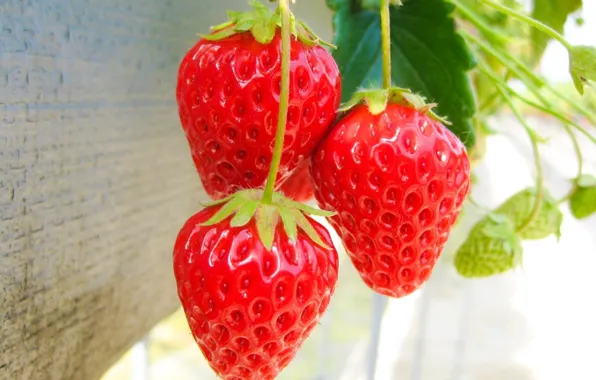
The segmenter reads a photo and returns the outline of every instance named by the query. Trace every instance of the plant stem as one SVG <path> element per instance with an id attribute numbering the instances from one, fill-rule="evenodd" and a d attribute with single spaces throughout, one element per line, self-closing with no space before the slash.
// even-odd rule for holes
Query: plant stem
<path id="1" fill-rule="evenodd" d="M 382 0 L 381 7 L 381 20 L 382 42 L 383 66 L 383 88 L 388 90 L 391 86 L 391 58 L 390 13 L 390 0 Z"/>
<path id="2" fill-rule="evenodd" d="M 564 197 L 558 201 L 559 204 L 563 203 L 569 199 L 579 187 L 578 180 L 583 174 L 584 161 L 580 146 L 577 138 L 570 127 L 570 125 L 574 127 L 586 136 L 594 143 L 596 143 L 596 138 L 587 132 L 584 128 L 573 122 L 567 119 L 562 115 L 552 110 L 553 106 L 551 103 L 538 92 L 535 94 L 543 104 L 543 105 L 538 104 L 518 93 L 507 85 L 503 84 L 501 85 L 512 95 L 516 97 L 524 103 L 554 117 L 562 122 L 564 128 L 571 140 L 578 165 L 578 171 L 577 178 L 573 181 L 573 185 L 569 192 Z M 488 77 L 498 86 L 500 78 L 484 64 L 482 64 L 481 72 Z"/>
<path id="3" fill-rule="evenodd" d="M 537 20 L 522 13 L 510 8 L 492 1 L 493 0 L 479 0 L 480 2 L 489 6 L 501 12 L 517 19 L 524 22 L 546 34 L 552 38 L 555 39 L 565 46 L 568 50 L 572 48 L 572 45 L 559 33 L 553 29 Z"/>
<path id="4" fill-rule="evenodd" d="M 544 195 L 544 184 L 543 171 L 537 139 L 533 130 L 527 123 L 525 119 L 513 101 L 511 97 L 498 77 L 492 73 L 484 65 L 479 64 L 478 68 L 481 72 L 489 77 L 494 82 L 495 86 L 511 109 L 515 116 L 522 125 L 530 138 L 535 164 L 537 176 L 536 181 L 536 198 L 534 206 L 526 222 L 515 231 L 519 233 L 528 227 L 534 220 L 539 213 L 542 206 Z"/>
<path id="5" fill-rule="evenodd" d="M 555 107 L 549 102 L 545 102 L 542 98 L 543 105 L 538 104 L 518 93 L 509 87 L 508 86 L 508 91 L 524 103 L 545 113 L 554 117 L 559 120 L 565 125 L 570 125 L 586 136 L 592 143 L 596 144 L 596 137 L 592 136 L 586 129 L 582 127 L 578 124 L 566 118 L 563 115 L 551 110 Z"/>
<path id="6" fill-rule="evenodd" d="M 525 75 L 539 85 L 544 85 L 545 81 L 532 72 L 530 68 L 525 65 L 522 61 L 505 51 L 499 51 L 470 33 L 462 30 L 460 32 L 464 37 L 470 40 L 477 45 L 483 50 L 492 55 L 500 61 L 508 68 L 510 72 L 514 73 L 519 79 L 523 80 Z"/>
<path id="7" fill-rule="evenodd" d="M 494 26 L 490 25 L 483 20 L 481 16 L 465 4 L 457 0 L 450 0 L 459 10 L 465 20 L 466 19 L 487 37 L 499 42 L 503 44 L 510 42 L 508 37 L 496 31 L 495 30 Z"/>
<path id="8" fill-rule="evenodd" d="M 533 93 L 537 94 L 540 92 L 536 87 L 537 85 L 545 88 L 558 98 L 564 101 L 573 109 L 580 114 L 585 117 L 594 125 L 596 125 L 596 119 L 589 110 L 582 106 L 579 102 L 569 98 L 553 87 L 547 82 L 534 73 L 518 59 L 505 51 L 498 51 L 492 47 L 466 31 L 463 30 L 459 33 L 466 39 L 477 45 L 478 47 L 496 58 L 527 86 Z"/>
<path id="9" fill-rule="evenodd" d="M 552 110 L 557 108 L 541 94 L 539 89 L 531 82 L 520 77 L 521 73 L 514 68 L 509 69 L 515 73 L 517 77 L 521 79 L 532 94 L 542 102 L 542 106 L 522 96 L 505 84 L 498 74 L 488 68 L 488 64 L 482 63 L 485 66 L 483 74 L 489 76 L 493 82 L 502 84 L 507 88 L 509 92 L 525 103 L 560 120 L 564 123 L 572 126 L 577 130 L 588 138 L 592 142 L 596 144 L 596 137 L 592 136 L 587 130 L 576 123 L 570 120 L 558 112 Z M 572 104 L 570 99 L 567 103 Z M 583 115 L 585 116 L 589 118 L 588 115 Z"/>
<path id="10" fill-rule="evenodd" d="M 290 53 L 291 47 L 290 13 L 289 0 L 279 0 L 279 5 L 281 12 L 281 21 L 282 25 L 281 30 L 282 47 L 281 62 L 281 87 L 279 109 L 277 130 L 276 131 L 274 149 L 272 156 L 269 173 L 262 198 L 262 203 L 270 204 L 272 201 L 275 185 L 283 151 L 283 147 L 287 118 L 289 98 L 290 65 L 291 61 Z"/>
<path id="11" fill-rule="evenodd" d="M 572 187 L 569 192 L 562 198 L 558 201 L 559 205 L 565 202 L 572 197 L 579 187 L 579 182 L 578 184 L 579 179 L 583 174 L 583 157 L 581 152 L 581 148 L 577 139 L 577 138 L 571 129 L 567 124 L 564 124 L 564 128 L 565 128 L 570 138 L 573 145 L 574 151 L 576 155 L 578 164 L 578 173 L 577 177 L 573 181 Z"/>

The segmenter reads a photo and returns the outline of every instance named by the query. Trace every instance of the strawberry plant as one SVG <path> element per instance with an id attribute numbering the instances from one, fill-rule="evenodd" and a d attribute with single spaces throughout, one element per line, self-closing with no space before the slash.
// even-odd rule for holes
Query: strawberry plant
<path id="1" fill-rule="evenodd" d="M 207 194 L 215 200 L 189 219 L 181 229 L 174 247 L 174 270 L 180 299 L 196 342 L 215 372 L 224 379 L 272 379 L 287 366 L 326 310 L 337 284 L 338 257 L 329 232 L 337 233 L 352 264 L 370 290 L 393 298 L 405 297 L 425 285 L 466 202 L 481 208 L 470 196 L 475 165 L 482 158 L 491 134 L 497 133 L 490 124 L 491 116 L 509 109 L 531 142 L 535 166 L 534 186 L 523 188 L 486 215 L 474 226 L 455 254 L 454 266 L 463 277 L 486 277 L 509 271 L 521 264 L 524 241 L 560 235 L 564 204 L 578 220 L 596 213 L 596 179 L 584 170 L 580 139 L 596 144 L 596 138 L 588 125 L 596 125 L 596 118 L 590 106 L 561 91 L 535 71 L 551 39 L 565 47 L 569 56 L 569 77 L 580 96 L 596 79 L 596 48 L 572 45 L 562 35 L 564 23 L 583 6 L 580 0 L 534 0 L 529 14 L 514 0 L 326 0 L 333 13 L 333 44 L 326 43 L 289 11 L 289 0 L 279 0 L 277 10 L 253 0 L 251 12 L 229 12 L 229 20 L 202 37 L 181 60 L 176 93 L 182 128 L 187 138 L 191 156 Z M 573 144 L 579 167 L 566 196 L 556 199 L 545 185 L 541 153 L 545 141 L 524 116 L 529 109 L 558 121 Z M 329 231 L 313 217 L 326 217 L 333 231 Z M 320 209 L 304 204 L 314 196 Z"/>

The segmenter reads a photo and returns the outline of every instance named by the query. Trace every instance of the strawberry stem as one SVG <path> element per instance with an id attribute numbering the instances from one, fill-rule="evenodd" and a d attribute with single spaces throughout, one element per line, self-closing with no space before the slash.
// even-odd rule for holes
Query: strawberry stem
<path id="1" fill-rule="evenodd" d="M 522 126 L 526 131 L 530 139 L 532 149 L 535 163 L 537 177 L 536 178 L 536 197 L 534 206 L 530 214 L 524 224 L 517 228 L 516 233 L 519 234 L 531 225 L 537 217 L 544 201 L 544 180 L 543 169 L 541 161 L 540 151 L 538 145 L 538 140 L 534 131 L 527 123 L 521 112 L 515 104 L 510 94 L 505 86 L 501 83 L 496 75 L 491 73 L 490 69 L 486 68 L 483 63 L 479 63 L 478 68 L 481 72 L 494 82 L 496 88 Z"/>
<path id="2" fill-rule="evenodd" d="M 573 47 L 563 36 L 556 31 L 550 27 L 522 13 L 503 5 L 502 5 L 490 0 L 480 0 L 480 2 L 493 8 L 505 14 L 515 18 L 531 26 L 544 33 L 550 37 L 558 41 L 568 50 L 572 49 Z"/>
<path id="3" fill-rule="evenodd" d="M 390 0 L 382 0 L 381 10 L 381 20 L 382 42 L 383 71 L 383 88 L 388 90 L 391 86 L 391 52 L 390 29 Z"/>
<path id="4" fill-rule="evenodd" d="M 272 202 L 275 185 L 283 151 L 284 136 L 287 119 L 289 96 L 290 64 L 291 35 L 290 14 L 289 0 L 279 0 L 279 6 L 281 13 L 281 25 L 282 48 L 281 63 L 281 88 L 279 108 L 278 123 L 275 139 L 274 149 L 269 172 L 262 199 L 262 203 L 269 204 Z"/>

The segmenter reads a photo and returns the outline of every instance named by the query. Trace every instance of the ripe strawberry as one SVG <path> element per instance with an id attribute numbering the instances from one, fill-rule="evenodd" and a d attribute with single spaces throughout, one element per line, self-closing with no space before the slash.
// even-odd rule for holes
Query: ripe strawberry
<path id="1" fill-rule="evenodd" d="M 206 191 L 213 199 L 220 199 L 238 190 L 263 187 L 266 179 L 272 155 L 274 137 L 278 120 L 281 74 L 281 39 L 276 16 L 257 2 L 255 11 L 247 13 L 232 13 L 230 22 L 222 25 L 191 48 L 183 59 L 179 69 L 176 94 L 181 122 L 189 144 L 194 162 Z M 291 45 L 290 90 L 288 118 L 278 182 L 285 180 L 299 164 L 310 155 L 333 121 L 340 101 L 341 81 L 338 68 L 331 54 L 318 44 L 318 40 L 301 23 L 296 22 Z M 271 28 L 262 28 L 265 22 Z"/>
<path id="2" fill-rule="evenodd" d="M 208 226 L 203 224 L 226 208 L 226 206 L 210 206 L 189 219 L 179 233 L 174 250 L 174 268 L 179 297 L 194 337 L 205 357 L 217 375 L 227 380 L 250 379 L 273 379 L 292 359 L 301 345 L 316 325 L 327 307 L 336 285 L 338 270 L 338 257 L 328 233 L 317 221 L 301 216 L 309 228 L 297 221 L 299 229 L 293 239 L 279 223 L 273 230 L 259 230 L 258 223 L 259 214 L 274 206 L 265 206 L 256 213 L 257 217 L 241 226 L 228 216 Z M 258 235 L 271 232 L 272 245 L 268 250 L 264 245 Z M 228 204 L 249 205 L 250 200 L 237 198 L 240 202 Z M 325 248 L 315 243 L 317 239 L 332 248 Z"/>
<path id="3" fill-rule="evenodd" d="M 330 218 L 330 222 L 341 237 L 351 259 L 366 284 L 379 293 L 395 297 L 400 297 L 411 293 L 428 279 L 458 214 L 469 189 L 469 163 L 465 148 L 457 137 L 422 108 L 418 110 L 408 102 L 398 104 L 391 102 L 373 114 L 367 105 L 356 105 L 335 125 L 330 133 L 317 149 L 312 159 L 311 170 L 316 199 L 322 208 L 334 210 L 338 213 Z"/>
<path id="4" fill-rule="evenodd" d="M 307 160 L 302 163 L 284 183 L 280 186 L 280 191 L 287 196 L 287 197 L 299 202 L 306 202 L 312 199 L 314 195 L 314 188 L 310 176 L 309 170 L 310 164 L 310 160 Z"/>

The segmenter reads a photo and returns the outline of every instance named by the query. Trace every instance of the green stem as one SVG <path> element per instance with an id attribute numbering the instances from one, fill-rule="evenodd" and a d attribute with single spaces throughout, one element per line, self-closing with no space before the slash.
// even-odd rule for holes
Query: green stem
<path id="1" fill-rule="evenodd" d="M 490 0 L 479 0 L 480 2 L 489 6 L 501 12 L 517 19 L 524 22 L 546 34 L 552 38 L 557 40 L 562 44 L 569 50 L 572 48 L 572 45 L 559 33 L 553 29 L 537 20 L 534 19 L 522 13 L 510 8 L 492 1 Z"/>
<path id="2" fill-rule="evenodd" d="M 282 43 L 281 66 L 281 87 L 279 108 L 278 123 L 275 138 L 274 150 L 272 156 L 270 168 L 262 198 L 262 202 L 269 205 L 272 201 L 275 185 L 283 151 L 284 138 L 287 119 L 289 97 L 290 65 L 291 59 L 290 55 L 291 45 L 291 33 L 289 0 L 279 0 L 279 5 L 281 12 L 281 31 Z"/>
<path id="3" fill-rule="evenodd" d="M 494 27 L 487 23 L 473 10 L 465 4 L 457 0 L 450 0 L 458 9 L 464 19 L 466 19 L 488 38 L 492 38 L 497 41 L 503 44 L 509 43 L 509 38 L 498 32 L 496 32 Z"/>
<path id="4" fill-rule="evenodd" d="M 571 189 L 566 196 L 564 196 L 558 203 L 563 203 L 570 198 L 577 189 L 579 185 L 577 179 L 581 177 L 583 173 L 583 162 L 584 160 L 578 140 L 569 125 L 572 125 L 583 133 L 595 143 L 596 143 L 596 139 L 580 126 L 572 122 L 556 112 L 551 111 L 552 105 L 543 97 L 539 95 L 539 99 L 543 102 L 544 106 L 535 103 L 516 92 L 508 86 L 507 87 L 508 91 L 526 104 L 554 117 L 558 119 L 562 122 L 563 127 L 571 140 L 578 165 L 578 174 Z"/>
<path id="5" fill-rule="evenodd" d="M 578 184 L 579 179 L 583 174 L 583 157 L 581 152 L 581 148 L 577 138 L 571 129 L 567 124 L 563 124 L 570 138 L 573 145 L 574 151 L 576 155 L 578 164 L 578 173 L 577 177 L 573 181 L 572 187 L 569 192 L 562 198 L 557 202 L 560 204 L 564 203 L 572 197 L 579 187 L 579 182 Z"/>
<path id="6" fill-rule="evenodd" d="M 382 42 L 383 68 L 383 88 L 388 90 L 391 86 L 391 51 L 390 28 L 390 0 L 382 0 L 381 9 L 381 20 Z"/>
<path id="7" fill-rule="evenodd" d="M 518 78 L 534 93 L 540 93 L 536 87 L 537 85 L 545 88 L 558 98 L 564 101 L 573 109 L 580 114 L 585 117 L 594 125 L 596 125 L 596 119 L 589 110 L 582 106 L 580 102 L 570 99 L 534 73 L 518 59 L 513 56 L 509 53 L 505 51 L 500 52 L 469 33 L 463 30 L 459 33 L 466 39 L 475 44 L 481 49 L 496 58 Z"/>
<path id="8" fill-rule="evenodd" d="M 509 87 L 508 86 L 508 91 L 524 103 L 531 107 L 535 108 L 541 111 L 554 117 L 562 122 L 566 126 L 570 125 L 572 126 L 581 133 L 585 135 L 592 143 L 596 144 L 596 137 L 592 136 L 586 129 L 582 127 L 578 124 L 568 119 L 562 115 L 552 110 L 554 107 L 550 102 L 546 102 L 542 99 L 544 105 L 538 104 L 518 93 Z"/>
<path id="9" fill-rule="evenodd" d="M 545 81 L 532 72 L 532 70 L 528 67 L 519 59 L 504 51 L 498 51 L 493 47 L 466 31 L 461 30 L 460 33 L 466 38 L 470 40 L 477 45 L 483 50 L 492 55 L 504 64 L 509 71 L 515 74 L 518 78 L 523 80 L 525 76 L 536 82 L 539 85 L 544 85 Z"/>
<path id="10" fill-rule="evenodd" d="M 478 68 L 481 72 L 489 77 L 494 83 L 496 88 L 500 93 L 518 120 L 522 125 L 530 138 L 535 164 L 537 176 L 536 181 L 536 198 L 534 206 L 526 222 L 515 231 L 519 234 L 528 227 L 534 220 L 539 213 L 542 206 L 544 195 L 544 184 L 543 171 L 537 139 L 533 130 L 527 123 L 525 119 L 513 101 L 510 95 L 500 81 L 501 80 L 482 64 L 478 64 Z"/>
<path id="11" fill-rule="evenodd" d="M 583 174 L 584 160 L 578 140 L 569 125 L 573 126 L 589 138 L 594 143 L 596 143 L 596 138 L 590 134 L 583 128 L 577 124 L 567 119 L 562 115 L 552 110 L 553 106 L 539 92 L 535 94 L 544 105 L 541 105 L 534 102 L 518 93 L 509 86 L 502 84 L 503 87 L 512 95 L 516 97 L 524 103 L 556 118 L 561 121 L 566 132 L 571 140 L 578 164 L 578 172 L 577 177 L 574 181 L 571 189 L 559 202 L 559 204 L 563 203 L 569 199 L 579 187 L 578 180 Z M 496 73 L 487 68 L 486 64 L 482 64 L 481 69 L 482 73 L 490 78 L 496 85 L 500 83 L 500 79 Z"/>

